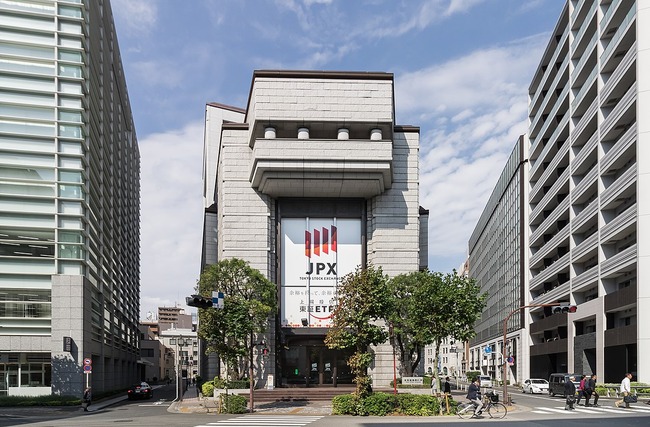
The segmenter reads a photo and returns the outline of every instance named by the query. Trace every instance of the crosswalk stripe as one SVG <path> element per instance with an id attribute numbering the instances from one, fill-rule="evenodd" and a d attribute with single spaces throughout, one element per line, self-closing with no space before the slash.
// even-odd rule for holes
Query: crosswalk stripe
<path id="1" fill-rule="evenodd" d="M 633 407 L 624 409 L 612 407 L 577 407 L 572 411 L 566 411 L 563 406 L 556 407 L 535 407 L 530 411 L 537 414 L 579 414 L 604 415 L 611 414 L 650 413 L 650 409 L 638 408 Z"/>
<path id="2" fill-rule="evenodd" d="M 550 411 L 544 413 L 560 413 L 573 414 L 576 412 L 572 411 L 568 411 L 563 409 L 565 408 L 561 407 L 554 408 L 552 407 L 537 407 L 537 409 L 545 411 Z"/>
<path id="3" fill-rule="evenodd" d="M 284 427 L 290 427 L 305 426 L 324 417 L 320 416 L 303 416 L 299 415 L 277 416 L 268 416 L 246 415 L 244 416 L 209 423 L 205 425 L 199 425 L 194 427 L 243 427 L 247 426 Z"/>

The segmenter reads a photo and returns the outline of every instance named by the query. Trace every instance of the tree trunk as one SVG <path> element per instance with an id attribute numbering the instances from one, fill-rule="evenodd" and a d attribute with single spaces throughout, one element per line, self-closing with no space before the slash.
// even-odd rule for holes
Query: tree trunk
<path id="1" fill-rule="evenodd" d="M 253 367 L 254 357 L 254 350 L 253 333 L 250 337 L 249 356 L 249 412 L 252 413 L 254 412 L 254 371 Z"/>

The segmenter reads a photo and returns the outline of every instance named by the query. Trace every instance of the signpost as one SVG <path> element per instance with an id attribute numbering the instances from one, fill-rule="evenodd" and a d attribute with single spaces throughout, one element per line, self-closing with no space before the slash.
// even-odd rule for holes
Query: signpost
<path id="1" fill-rule="evenodd" d="M 92 372 L 92 359 L 88 358 L 85 358 L 83 362 L 83 369 L 86 379 L 86 388 L 90 387 L 89 383 L 89 379 L 90 375 Z"/>

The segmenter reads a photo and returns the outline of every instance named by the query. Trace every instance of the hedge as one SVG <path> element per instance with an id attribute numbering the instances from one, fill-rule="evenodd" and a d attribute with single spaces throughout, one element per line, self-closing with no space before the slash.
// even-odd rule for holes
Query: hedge
<path id="1" fill-rule="evenodd" d="M 437 397 L 429 395 L 404 393 L 395 395 L 381 392 L 371 394 L 365 398 L 359 399 L 353 394 L 340 395 L 333 398 L 332 403 L 332 412 L 334 415 L 379 416 L 394 415 L 429 416 L 434 416 L 440 414 L 440 402 Z M 450 406 L 452 406 L 452 413 L 455 412 L 455 403 L 450 397 Z"/>

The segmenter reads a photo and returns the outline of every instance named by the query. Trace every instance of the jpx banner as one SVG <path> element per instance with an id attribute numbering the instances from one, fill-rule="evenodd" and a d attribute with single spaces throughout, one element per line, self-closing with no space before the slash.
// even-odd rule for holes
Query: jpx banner
<path id="1" fill-rule="evenodd" d="M 339 280 L 347 274 L 354 271 L 361 262 L 361 221 L 357 219 L 315 218 L 288 218 L 282 220 L 282 281 L 281 285 L 282 299 L 281 306 L 282 326 L 295 327 L 327 327 L 331 325 L 331 316 L 335 308 L 336 286 Z"/>

